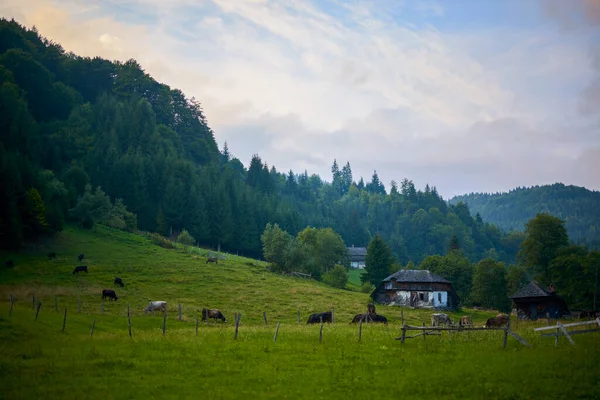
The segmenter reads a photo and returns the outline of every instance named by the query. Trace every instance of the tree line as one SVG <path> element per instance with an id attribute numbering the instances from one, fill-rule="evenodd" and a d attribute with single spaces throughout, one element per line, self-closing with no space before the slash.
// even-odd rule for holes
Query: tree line
<path id="1" fill-rule="evenodd" d="M 1 19 L 0 24 L 0 218 L 0 242 L 3 247 L 18 248 L 23 244 L 60 231 L 69 222 L 88 228 L 97 223 L 110 223 L 123 229 L 148 231 L 175 238 L 185 229 L 197 244 L 255 257 L 263 256 L 261 237 L 267 224 L 275 224 L 294 238 L 307 227 L 336 231 L 346 246 L 366 246 L 377 234 L 390 245 L 393 256 L 401 263 L 420 263 L 429 256 L 444 254 L 454 236 L 463 254 L 471 263 L 490 256 L 508 264 L 514 261 L 524 234 L 517 232 L 505 232 L 477 215 L 473 216 L 465 203 L 449 205 L 432 185 L 419 189 L 406 177 L 398 184 L 393 180 L 387 190 L 375 171 L 369 180 L 355 179 L 349 161 L 341 166 L 334 159 L 330 183 L 315 174 L 278 171 L 255 153 L 247 167 L 229 152 L 225 142 L 220 150 L 198 100 L 155 80 L 134 60 L 123 62 L 77 56 L 39 34 L 35 28 L 28 29 L 12 20 Z"/>

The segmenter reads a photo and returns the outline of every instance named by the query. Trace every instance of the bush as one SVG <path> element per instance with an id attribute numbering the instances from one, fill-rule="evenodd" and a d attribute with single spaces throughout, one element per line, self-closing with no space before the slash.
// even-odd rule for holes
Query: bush
<path id="1" fill-rule="evenodd" d="M 324 274 L 322 279 L 324 283 L 333 287 L 344 289 L 346 286 L 348 279 L 348 275 L 346 270 L 343 266 L 338 264 L 332 269 L 328 273 Z"/>
<path id="2" fill-rule="evenodd" d="M 375 286 L 369 282 L 366 282 L 362 284 L 360 290 L 363 293 L 369 294 L 371 293 L 375 290 Z"/>
<path id="3" fill-rule="evenodd" d="M 187 247 L 194 244 L 195 243 L 195 239 L 190 235 L 186 229 L 183 229 L 177 238 L 177 242 L 183 244 L 184 248 L 184 251 L 187 251 Z"/>
<path id="4" fill-rule="evenodd" d="M 157 233 L 152 233 L 150 236 L 151 242 L 161 247 L 168 249 L 173 249 L 174 247 L 171 241 L 170 241 L 161 235 Z"/>

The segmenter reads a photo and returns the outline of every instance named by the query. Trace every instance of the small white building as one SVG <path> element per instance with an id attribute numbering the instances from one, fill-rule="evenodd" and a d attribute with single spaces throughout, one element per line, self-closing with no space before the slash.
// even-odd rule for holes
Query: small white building
<path id="1" fill-rule="evenodd" d="M 379 303 L 390 305 L 407 306 L 417 308 L 433 308 L 452 309 L 458 307 L 459 299 L 449 281 L 427 270 L 401 270 L 384 279 L 377 287 L 372 294 L 372 298 Z"/>
<path id="2" fill-rule="evenodd" d="M 366 257 L 367 249 L 364 247 L 356 247 L 355 248 L 353 244 L 351 248 L 350 246 L 348 249 L 350 261 L 350 267 L 358 269 L 364 269 L 366 264 Z"/>

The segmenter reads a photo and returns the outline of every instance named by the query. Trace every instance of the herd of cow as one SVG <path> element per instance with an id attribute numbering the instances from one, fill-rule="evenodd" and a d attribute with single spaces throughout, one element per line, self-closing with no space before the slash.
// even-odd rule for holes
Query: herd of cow
<path id="1" fill-rule="evenodd" d="M 509 323 L 509 317 L 504 314 L 499 314 L 494 317 L 488 319 L 483 327 L 488 328 L 502 327 Z M 449 326 L 447 325 L 453 326 L 454 324 L 448 315 L 443 313 L 437 313 L 431 315 L 431 325 L 434 326 L 442 326 L 440 325 Z M 459 326 L 473 326 L 470 316 L 462 316 L 459 320 Z"/>

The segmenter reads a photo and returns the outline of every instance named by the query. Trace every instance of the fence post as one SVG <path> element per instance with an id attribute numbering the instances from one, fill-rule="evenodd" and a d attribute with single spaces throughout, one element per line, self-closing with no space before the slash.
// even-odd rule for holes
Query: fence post
<path id="1" fill-rule="evenodd" d="M 196 337 L 198 334 L 198 314 L 196 317 L 196 326 L 195 324 L 196 332 Z"/>
<path id="2" fill-rule="evenodd" d="M 101 303 L 101 311 L 103 315 L 104 313 L 104 298 L 102 298 Z"/>
<path id="3" fill-rule="evenodd" d="M 64 332 L 65 330 L 67 315 L 67 310 L 65 307 L 64 315 L 62 331 Z"/>
<path id="4" fill-rule="evenodd" d="M 58 312 L 58 300 L 57 296 L 55 296 L 54 301 L 54 306 L 55 312 Z"/>
<path id="5" fill-rule="evenodd" d="M 36 295 L 32 294 L 32 309 L 34 309 L 35 305 L 35 296 Z"/>
<path id="6" fill-rule="evenodd" d="M 263 312 L 263 316 L 265 323 L 265 325 L 269 326 L 268 325 L 266 313 L 266 311 Z"/>
<path id="7" fill-rule="evenodd" d="M 276 342 L 279 329 L 280 325 L 280 322 L 278 322 L 276 328 L 276 330 L 273 341 Z"/>
<path id="8" fill-rule="evenodd" d="M 423 339 L 424 342 L 426 339 L 426 333 L 425 329 L 423 329 L 422 333 Z M 423 328 L 426 328 L 425 327 L 425 322 L 422 323 Z"/>
<path id="9" fill-rule="evenodd" d="M 130 307 L 128 302 L 127 307 L 128 325 L 128 329 L 130 338 L 132 338 L 131 324 L 130 315 Z"/>
<path id="10" fill-rule="evenodd" d="M 14 302 L 13 294 L 11 292 L 10 297 L 10 307 L 9 316 L 13 315 L 12 314 L 12 313 Z"/>
<path id="11" fill-rule="evenodd" d="M 401 310 L 401 323 L 403 327 L 404 325 L 404 317 L 403 310 Z"/>
<path id="12" fill-rule="evenodd" d="M 236 339 L 237 340 L 239 324 L 241 318 L 241 314 L 240 312 L 237 316 L 236 320 L 235 333 L 234 339 Z"/>
<path id="13" fill-rule="evenodd" d="M 320 333 L 319 342 L 322 343 L 322 339 L 323 333 L 322 335 L 323 329 L 323 325 L 322 316 L 321 318 Z"/>
<path id="14" fill-rule="evenodd" d="M 358 339 L 359 343 L 361 341 L 362 331 L 363 318 L 361 318 L 360 321 L 359 330 Z"/>
<path id="15" fill-rule="evenodd" d="M 81 302 L 80 295 L 78 297 L 78 313 L 80 313 L 81 306 Z"/>
<path id="16" fill-rule="evenodd" d="M 35 317 L 35 321 L 37 321 L 38 316 L 42 303 L 38 301 L 38 304 Z"/>
<path id="17" fill-rule="evenodd" d="M 405 324 L 403 324 L 402 330 L 401 341 L 402 345 L 404 343 L 406 335 L 407 325 Z"/>
<path id="18" fill-rule="evenodd" d="M 166 327 L 166 323 L 167 315 L 165 312 L 163 319 L 163 336 L 165 335 Z"/>
<path id="19" fill-rule="evenodd" d="M 181 304 L 178 304 L 178 318 L 180 322 L 182 318 L 182 308 Z"/>
<path id="20" fill-rule="evenodd" d="M 331 311 L 332 315 L 332 325 L 334 322 L 334 308 L 333 306 Z"/>
<path id="21" fill-rule="evenodd" d="M 301 322 L 300 313 L 300 309 L 298 309 L 298 323 L 300 326 Z"/>
<path id="22" fill-rule="evenodd" d="M 94 318 L 92 325 L 90 333 L 90 339 L 93 335 L 95 326 L 95 320 Z"/>

